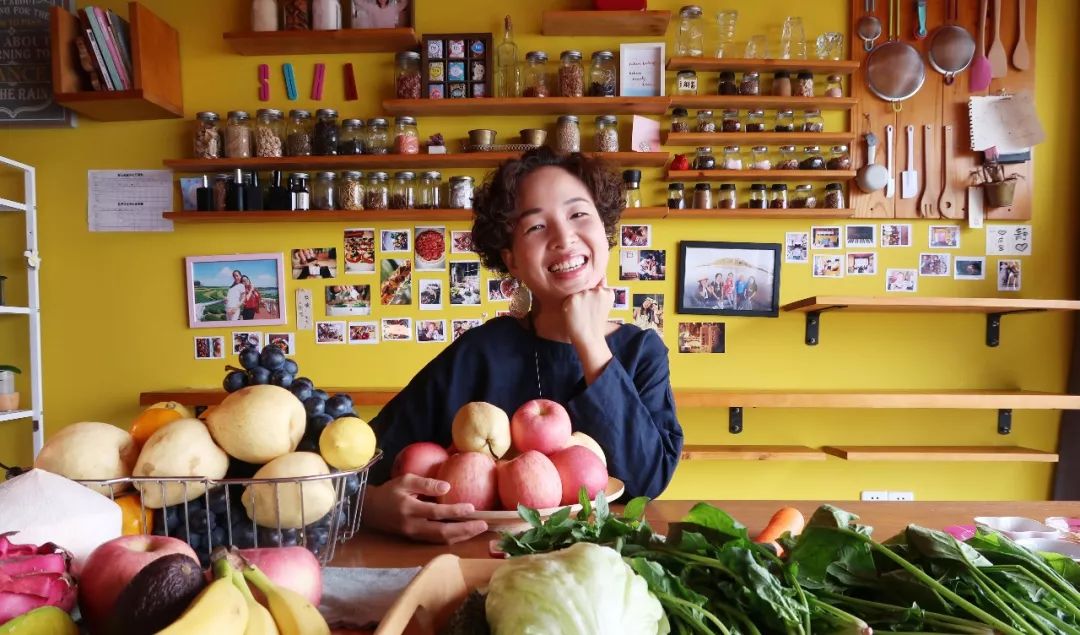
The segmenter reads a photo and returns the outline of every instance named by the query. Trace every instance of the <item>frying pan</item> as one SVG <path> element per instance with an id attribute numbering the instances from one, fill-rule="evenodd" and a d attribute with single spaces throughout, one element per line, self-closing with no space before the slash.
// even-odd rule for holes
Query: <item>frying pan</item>
<path id="1" fill-rule="evenodd" d="M 920 53 L 914 46 L 899 39 L 900 27 L 900 12 L 897 0 L 890 0 L 889 33 L 890 39 L 870 52 L 866 60 L 866 75 L 868 88 L 874 95 L 887 102 L 892 102 L 895 112 L 901 109 L 901 102 L 915 95 L 921 88 L 925 81 L 926 69 Z"/>
<path id="2" fill-rule="evenodd" d="M 946 85 L 952 85 L 956 75 L 968 68 L 974 58 L 976 45 L 973 36 L 964 28 L 957 24 L 957 5 L 956 0 L 949 0 L 949 19 L 947 23 L 935 31 L 930 43 L 927 57 L 930 65 L 935 71 L 942 74 Z"/>

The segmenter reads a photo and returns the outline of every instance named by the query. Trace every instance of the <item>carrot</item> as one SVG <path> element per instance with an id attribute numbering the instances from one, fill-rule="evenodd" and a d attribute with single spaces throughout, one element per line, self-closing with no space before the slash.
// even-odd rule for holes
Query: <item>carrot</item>
<path id="1" fill-rule="evenodd" d="M 790 532 L 792 536 L 798 535 L 806 524 L 801 511 L 791 507 L 782 507 L 774 514 L 764 529 L 754 538 L 754 542 L 766 544 L 770 544 L 775 550 L 778 556 L 783 556 L 783 550 L 776 541 L 786 532 Z"/>

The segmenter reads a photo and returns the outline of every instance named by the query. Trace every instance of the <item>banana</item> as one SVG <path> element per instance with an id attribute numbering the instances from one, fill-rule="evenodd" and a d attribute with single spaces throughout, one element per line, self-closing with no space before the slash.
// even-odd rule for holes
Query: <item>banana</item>
<path id="1" fill-rule="evenodd" d="M 267 576 L 252 564 L 245 562 L 243 573 L 244 578 L 253 584 L 266 598 L 268 607 L 281 635 L 330 635 L 328 624 L 316 608 L 301 595 L 289 589 L 275 585 Z"/>
<path id="2" fill-rule="evenodd" d="M 242 594 L 232 582 L 231 576 L 220 577 L 209 584 L 195 599 L 190 606 L 177 621 L 158 633 L 158 635 L 245 635 L 249 617 L 249 607 Z"/>
<path id="3" fill-rule="evenodd" d="M 239 571 L 231 568 L 233 582 L 243 595 L 249 609 L 248 621 L 244 635 L 280 635 L 279 631 L 273 618 L 268 609 L 257 602 L 250 590 L 244 577 Z"/>
<path id="4" fill-rule="evenodd" d="M 67 612 L 54 606 L 42 606 L 7 622 L 0 626 L 0 635 L 78 635 L 79 631 L 74 621 Z"/>

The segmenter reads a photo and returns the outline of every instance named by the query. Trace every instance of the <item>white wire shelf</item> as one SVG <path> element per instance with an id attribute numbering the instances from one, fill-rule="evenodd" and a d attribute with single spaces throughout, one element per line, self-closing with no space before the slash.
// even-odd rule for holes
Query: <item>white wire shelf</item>
<path id="1" fill-rule="evenodd" d="M 16 410 L 14 411 L 0 411 L 0 422 L 12 421 L 32 418 L 35 413 L 31 410 Z"/>
<path id="2" fill-rule="evenodd" d="M 0 305 L 0 315 L 4 314 L 23 315 L 29 315 L 31 312 L 30 308 L 26 307 L 14 306 L 8 306 Z"/>
<path id="3" fill-rule="evenodd" d="M 21 211 L 26 211 L 27 207 L 24 203 L 20 203 L 9 199 L 0 198 L 0 212 Z"/>

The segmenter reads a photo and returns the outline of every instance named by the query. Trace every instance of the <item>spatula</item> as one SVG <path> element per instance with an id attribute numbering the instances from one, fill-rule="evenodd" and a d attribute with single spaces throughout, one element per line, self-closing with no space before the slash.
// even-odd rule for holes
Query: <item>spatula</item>
<path id="1" fill-rule="evenodd" d="M 978 34 L 979 50 L 972 62 L 969 75 L 969 91 L 974 92 L 986 91 L 990 86 L 992 71 L 989 60 L 986 56 L 985 37 L 987 6 L 989 0 L 981 0 L 978 27 Z"/>
<path id="2" fill-rule="evenodd" d="M 1001 23 L 1001 0 L 994 0 L 994 34 L 988 56 L 991 67 L 991 78 L 1003 78 L 1007 75 L 1008 69 L 1008 58 L 1001 37 L 1000 25 Z"/>
<path id="3" fill-rule="evenodd" d="M 914 141 L 914 126 L 909 124 L 906 128 L 906 152 L 907 168 L 901 174 L 901 199 L 907 199 L 914 198 L 918 193 L 918 173 L 915 168 L 914 157 L 915 142 Z"/>
<path id="4" fill-rule="evenodd" d="M 925 187 L 918 203 L 919 216 L 925 218 L 939 218 L 936 207 L 935 198 L 939 194 L 938 187 L 938 172 L 932 169 L 932 160 L 931 151 L 937 147 L 934 137 L 934 126 L 926 124 L 923 130 L 924 135 L 923 154 Z"/>
<path id="5" fill-rule="evenodd" d="M 1028 44 L 1026 40 L 1026 4 L 1025 0 L 1018 0 L 1018 27 L 1019 33 L 1017 42 L 1012 55 L 1012 63 L 1014 67 L 1022 71 L 1030 69 L 1030 54 Z"/>

